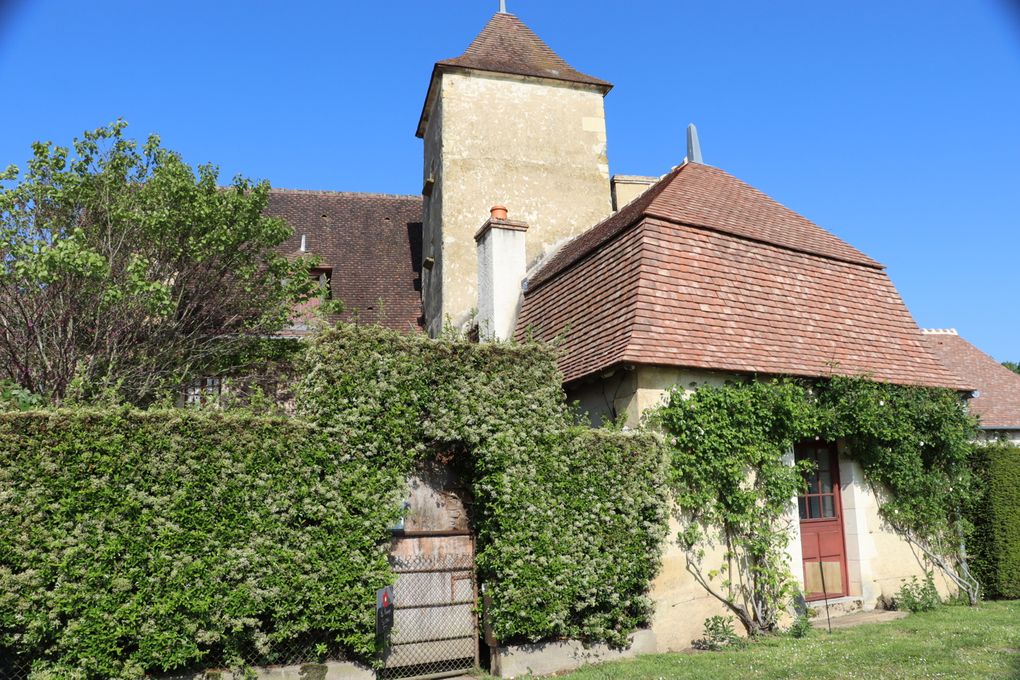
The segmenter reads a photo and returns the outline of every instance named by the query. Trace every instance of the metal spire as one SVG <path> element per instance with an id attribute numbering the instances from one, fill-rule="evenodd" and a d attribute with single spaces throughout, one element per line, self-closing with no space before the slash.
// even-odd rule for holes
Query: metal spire
<path id="1" fill-rule="evenodd" d="M 500 0 L 499 7 L 499 13 L 502 14 L 506 14 L 507 12 L 506 4 L 506 0 Z"/>
<path id="2" fill-rule="evenodd" d="M 703 162 L 697 130 L 693 123 L 687 127 L 687 159 L 691 162 L 702 164 Z"/>

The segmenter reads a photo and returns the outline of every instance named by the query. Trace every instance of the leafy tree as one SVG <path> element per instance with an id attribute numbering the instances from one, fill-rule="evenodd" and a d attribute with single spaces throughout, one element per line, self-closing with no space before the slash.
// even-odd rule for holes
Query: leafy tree
<path id="1" fill-rule="evenodd" d="M 1020 362 L 1004 361 L 1003 366 L 1016 373 L 1020 374 Z"/>
<path id="2" fill-rule="evenodd" d="M 192 168 L 153 135 L 142 145 L 124 137 L 123 120 L 86 133 L 69 148 L 37 142 L 23 175 L 12 165 L 0 177 L 0 377 L 59 402 L 75 383 L 85 395 L 112 390 L 135 404 L 151 400 L 159 391 L 204 374 L 237 367 L 238 361 L 258 363 L 263 341 L 287 325 L 295 307 L 313 293 L 306 260 L 290 262 L 274 250 L 292 233 L 282 220 L 264 216 L 269 184 L 237 177 L 228 188 L 218 185 L 218 169 L 210 164 Z"/>

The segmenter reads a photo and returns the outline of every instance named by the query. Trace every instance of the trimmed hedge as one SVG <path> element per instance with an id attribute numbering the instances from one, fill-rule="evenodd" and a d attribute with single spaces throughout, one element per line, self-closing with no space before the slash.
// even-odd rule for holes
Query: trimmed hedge
<path id="1" fill-rule="evenodd" d="M 971 514 L 976 528 L 973 540 L 973 559 L 975 572 L 984 586 L 986 598 L 1020 598 L 1020 448 L 1003 442 L 978 447 L 975 453 L 975 469 L 982 482 L 984 492 Z"/>
<path id="2" fill-rule="evenodd" d="M 394 467 L 409 471 L 415 460 L 460 451 L 475 496 L 474 521 L 478 539 L 477 570 L 491 602 L 485 614 L 496 636 L 505 642 L 566 637 L 624 645 L 633 629 L 649 621 L 651 607 L 646 595 L 658 566 L 667 527 L 665 451 L 654 435 L 598 431 L 576 426 L 565 400 L 552 348 L 533 344 L 477 344 L 396 334 L 376 327 L 341 326 L 322 333 L 306 352 L 309 370 L 298 391 L 298 411 L 328 431 L 355 440 Z"/>
<path id="3" fill-rule="evenodd" d="M 374 593 L 393 578 L 388 562 L 389 529 L 399 517 L 407 477 L 418 463 L 440 455 L 465 472 L 474 493 L 479 575 L 492 599 L 487 615 L 496 635 L 505 642 L 568 637 L 625 645 L 628 634 L 651 617 L 647 593 L 658 565 L 667 525 L 664 451 L 653 435 L 588 430 L 573 423 L 551 349 L 532 345 L 483 345 L 404 336 L 372 327 L 345 326 L 325 332 L 308 347 L 305 377 L 296 392 L 301 420 L 236 412 L 113 408 L 0 413 L 0 660 L 31 663 L 34 677 L 135 678 L 151 672 L 254 659 L 272 663 L 274 650 L 325 637 L 351 655 L 369 661 L 374 653 Z"/>
<path id="4" fill-rule="evenodd" d="M 323 630 L 352 652 L 368 655 L 373 651 L 374 613 L 371 606 L 375 590 L 391 580 L 385 549 L 389 527 L 399 514 L 393 490 L 399 483 L 393 473 L 308 425 L 292 420 L 237 414 L 173 410 L 58 411 L 0 415 L 0 646 L 35 662 L 34 671 L 52 668 L 55 677 L 107 678 L 140 676 L 142 672 L 186 667 L 212 654 L 212 659 L 272 658 L 268 651 L 279 642 Z"/>

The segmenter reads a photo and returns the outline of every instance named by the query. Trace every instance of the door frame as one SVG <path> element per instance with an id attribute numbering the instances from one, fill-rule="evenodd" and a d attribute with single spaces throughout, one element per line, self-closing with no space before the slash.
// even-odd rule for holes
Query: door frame
<path id="1" fill-rule="evenodd" d="M 801 543 L 801 565 L 806 601 L 818 601 L 850 596 L 850 580 L 846 540 L 846 533 L 844 511 L 842 499 L 839 448 L 835 442 L 825 442 L 816 439 L 799 442 L 794 447 L 794 461 L 801 461 L 804 449 L 812 449 L 820 453 L 823 448 L 829 453 L 829 472 L 831 476 L 832 493 L 820 493 L 820 488 L 814 489 L 815 494 L 798 494 L 796 501 L 799 539 Z M 839 562 L 841 579 L 838 590 L 830 590 L 831 584 L 826 583 L 822 593 L 811 594 L 807 592 L 807 580 L 806 567 L 809 560 L 805 557 L 804 544 L 805 528 L 816 528 L 825 525 L 838 528 L 840 547 L 840 558 Z M 812 496 L 819 499 L 819 508 L 823 507 L 822 496 L 830 496 L 835 517 L 831 518 L 805 518 L 800 515 L 801 499 Z M 811 561 L 819 564 L 823 561 L 820 554 L 817 561 Z M 810 502 L 805 507 L 810 515 Z"/>

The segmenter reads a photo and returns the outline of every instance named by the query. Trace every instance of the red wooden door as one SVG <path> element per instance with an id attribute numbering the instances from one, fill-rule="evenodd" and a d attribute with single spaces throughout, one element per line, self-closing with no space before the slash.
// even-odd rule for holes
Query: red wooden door
<path id="1" fill-rule="evenodd" d="M 841 503 L 839 473 L 836 446 L 830 443 L 813 441 L 799 444 L 795 451 L 797 460 L 807 460 L 814 463 L 816 469 L 806 476 L 808 488 L 806 493 L 798 498 L 803 559 L 805 596 L 808 601 L 844 596 L 848 594 L 847 566 Z"/>

